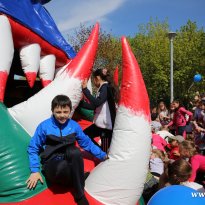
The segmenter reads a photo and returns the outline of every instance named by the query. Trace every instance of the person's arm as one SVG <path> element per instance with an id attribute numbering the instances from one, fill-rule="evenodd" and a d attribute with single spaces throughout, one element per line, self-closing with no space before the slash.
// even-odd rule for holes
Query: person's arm
<path id="1" fill-rule="evenodd" d="M 189 181 L 195 181 L 196 176 L 197 172 L 197 171 L 199 168 L 199 162 L 197 158 L 194 157 L 196 156 L 193 156 L 190 161 L 192 168 L 192 173 L 190 178 Z"/>
<path id="2" fill-rule="evenodd" d="M 34 135 L 31 139 L 30 144 L 29 144 L 27 152 L 28 152 L 29 160 L 30 167 L 31 173 L 30 177 L 28 178 L 26 182 L 27 184 L 27 188 L 31 189 L 35 187 L 39 179 L 43 184 L 43 180 L 40 173 L 40 169 L 39 154 L 40 150 L 45 142 L 45 136 L 43 135 L 42 128 L 41 126 L 38 126 Z"/>
<path id="3" fill-rule="evenodd" d="M 193 124 L 196 131 L 199 132 L 205 132 L 205 129 L 200 127 L 197 123 L 196 121 L 192 121 Z"/>
<path id="4" fill-rule="evenodd" d="M 167 128 L 173 125 L 174 124 L 173 121 L 174 120 L 171 121 L 166 125 L 163 127 Z"/>
<path id="5" fill-rule="evenodd" d="M 107 154 L 100 149 L 100 147 L 99 147 L 93 143 L 91 139 L 86 135 L 85 135 L 80 126 L 76 123 L 76 138 L 80 147 L 89 152 L 96 157 L 101 160 L 103 160 L 107 159 Z"/>
<path id="6" fill-rule="evenodd" d="M 46 138 L 43 132 L 42 126 L 40 125 L 39 125 L 36 130 L 34 136 L 31 138 L 30 143 L 28 147 L 27 151 L 29 158 L 29 166 L 32 173 L 37 172 L 41 171 L 40 170 L 39 153 L 45 142 L 45 138 Z"/>
<path id="7" fill-rule="evenodd" d="M 187 110 L 183 107 L 181 107 L 180 110 L 181 113 L 186 114 L 189 116 L 188 122 L 191 121 L 193 114 L 193 113 Z"/>
<path id="8" fill-rule="evenodd" d="M 107 85 L 105 84 L 103 84 L 100 89 L 99 91 L 99 95 L 96 99 L 95 97 L 91 95 L 90 91 L 86 88 L 83 88 L 83 93 L 89 101 L 90 103 L 94 108 L 94 109 L 98 107 L 104 103 L 105 101 L 106 103 L 107 97 Z"/>

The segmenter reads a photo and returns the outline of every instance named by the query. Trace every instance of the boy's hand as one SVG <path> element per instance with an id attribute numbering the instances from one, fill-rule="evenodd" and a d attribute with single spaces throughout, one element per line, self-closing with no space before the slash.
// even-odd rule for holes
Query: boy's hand
<path id="1" fill-rule="evenodd" d="M 108 154 L 106 154 L 104 158 L 104 161 L 108 159 L 109 159 Z"/>
<path id="2" fill-rule="evenodd" d="M 43 185 L 43 180 L 39 172 L 35 172 L 37 173 L 31 173 L 31 174 L 27 181 L 26 180 L 27 186 L 27 188 L 30 189 L 35 188 L 35 187 L 39 179 Z"/>

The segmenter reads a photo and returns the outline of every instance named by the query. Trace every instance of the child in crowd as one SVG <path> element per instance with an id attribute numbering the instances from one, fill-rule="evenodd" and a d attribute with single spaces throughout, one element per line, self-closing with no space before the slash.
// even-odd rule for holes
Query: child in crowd
<path id="1" fill-rule="evenodd" d="M 178 159 L 172 163 L 168 164 L 168 166 L 163 174 L 161 175 L 159 183 L 159 188 L 161 188 L 172 185 L 182 185 L 187 186 L 194 189 L 198 191 L 205 192 L 205 191 L 202 185 L 199 184 L 194 182 L 190 182 L 188 181 L 190 177 L 192 172 L 192 168 L 191 166 L 186 160 L 182 159 Z"/>
<path id="2" fill-rule="evenodd" d="M 170 119 L 169 114 L 169 112 L 164 102 L 165 101 L 160 101 L 158 105 L 158 109 L 157 109 L 159 117 L 159 120 L 162 125 L 164 125 L 168 124 Z"/>
<path id="3" fill-rule="evenodd" d="M 149 163 L 150 171 L 153 176 L 157 177 L 158 180 L 160 176 L 164 171 L 164 164 L 165 156 L 164 152 L 158 149 L 153 149 L 151 155 Z"/>
<path id="4" fill-rule="evenodd" d="M 168 158 L 172 160 L 176 160 L 180 157 L 179 148 L 179 143 L 180 143 L 185 140 L 184 139 L 182 136 L 178 135 L 175 136 L 169 136 L 168 139 L 169 144 L 166 146 L 166 150 L 168 155 Z"/>
<path id="5" fill-rule="evenodd" d="M 200 131 L 202 132 L 195 131 L 194 136 L 194 142 L 196 146 L 197 150 L 199 154 L 205 155 L 205 131 Z"/>
<path id="6" fill-rule="evenodd" d="M 195 106 L 193 117 L 194 122 L 198 123 L 197 124 L 197 125 L 202 126 L 203 119 L 202 110 L 202 101 L 197 100 L 199 101 L 195 102 L 196 108 Z"/>
<path id="7" fill-rule="evenodd" d="M 152 107 L 151 110 L 151 114 L 158 114 L 157 111 L 157 107 Z"/>
<path id="8" fill-rule="evenodd" d="M 174 113 L 173 120 L 166 126 L 168 127 L 172 125 L 175 125 L 176 133 L 177 135 L 181 135 L 185 137 L 186 137 L 186 130 L 185 132 L 187 121 L 188 123 L 191 119 L 193 114 L 191 114 L 193 113 L 187 110 L 183 107 L 182 106 L 178 100 L 174 100 L 172 103 L 172 105 L 174 108 Z M 188 116 L 188 119 L 185 118 Z"/>
<path id="9" fill-rule="evenodd" d="M 81 148 L 89 152 L 101 160 L 105 160 L 107 157 L 106 153 L 102 151 L 99 147 L 94 144 L 88 136 L 84 134 L 80 126 L 74 121 L 70 118 L 70 114 L 72 109 L 72 105 L 71 101 L 68 96 L 62 95 L 57 95 L 52 101 L 51 106 L 52 116 L 39 124 L 36 130 L 34 135 L 31 139 L 30 143 L 28 147 L 28 153 L 31 173 L 30 176 L 26 182 L 29 189 L 34 189 L 40 179 L 43 184 L 43 180 L 40 173 L 40 166 L 39 155 L 40 155 L 42 164 L 42 168 L 45 175 L 47 181 L 51 183 L 63 184 L 68 187 L 72 186 L 74 190 L 74 196 L 75 200 L 78 205 L 87 205 L 89 204 L 84 194 L 84 187 L 85 183 L 84 172 L 84 164 L 82 156 L 80 149 L 76 147 L 75 142 L 77 141 Z"/>
<path id="10" fill-rule="evenodd" d="M 181 142 L 179 146 L 179 149 L 180 155 L 182 158 L 186 158 L 188 159 L 190 163 L 192 168 L 192 172 L 191 176 L 189 180 L 192 181 L 196 181 L 200 183 L 204 184 L 205 176 L 205 156 L 198 154 L 194 143 L 190 141 L 184 140 L 186 141 Z"/>
<path id="11" fill-rule="evenodd" d="M 149 167 L 150 167 L 148 171 L 146 180 L 144 185 L 143 196 L 145 202 L 147 203 L 154 193 L 156 193 L 158 189 L 159 178 L 160 176 L 164 171 L 164 163 L 165 155 L 163 151 L 157 149 L 153 149 L 151 154 L 150 159 Z"/>
<path id="12" fill-rule="evenodd" d="M 151 128 L 152 126 L 155 130 L 155 133 L 160 130 L 162 126 L 160 122 L 159 123 L 158 114 L 156 113 L 152 113 L 151 116 Z"/>
<path id="13" fill-rule="evenodd" d="M 205 101 L 202 101 L 201 103 L 200 112 L 198 114 L 198 119 L 196 116 L 193 123 L 194 125 L 194 136 L 195 136 L 194 138 L 195 144 L 197 147 L 199 153 L 203 155 L 205 155 Z"/>
<path id="14" fill-rule="evenodd" d="M 158 149 L 164 152 L 165 152 L 165 147 L 167 144 L 166 140 L 164 139 L 159 135 L 155 133 L 155 129 L 152 125 L 151 127 L 152 133 L 152 148 L 154 149 Z"/>

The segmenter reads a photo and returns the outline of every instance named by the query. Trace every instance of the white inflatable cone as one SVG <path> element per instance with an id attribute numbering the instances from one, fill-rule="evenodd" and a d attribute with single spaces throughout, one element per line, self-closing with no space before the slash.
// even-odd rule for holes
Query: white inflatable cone
<path id="1" fill-rule="evenodd" d="M 5 93 L 6 85 L 12 62 L 14 53 L 14 48 L 12 35 L 11 31 L 11 27 L 9 22 L 6 16 L 2 15 L 0 15 L 0 60 L 1 58 L 0 63 L 0 102 L 3 102 Z"/>
<path id="2" fill-rule="evenodd" d="M 39 76 L 43 87 L 45 87 L 52 82 L 54 78 L 55 68 L 56 59 L 55 55 L 47 55 L 42 57 L 41 58 L 40 63 Z"/>
<path id="3" fill-rule="evenodd" d="M 102 204 L 111 205 L 136 205 L 142 193 L 147 172 L 150 153 L 151 143 L 150 115 L 149 106 L 149 100 L 140 69 L 138 64 L 124 36 L 122 40 L 123 68 L 123 74 L 122 78 L 121 91 L 120 90 L 121 97 L 118 108 L 114 128 L 109 154 L 109 159 L 97 166 L 87 179 L 85 187 L 86 192 Z"/>
<path id="4" fill-rule="evenodd" d="M 32 88 L 34 85 L 36 79 L 37 73 L 39 69 L 40 61 L 40 57 L 41 49 L 39 45 L 40 44 L 31 44 L 26 46 L 25 46 L 20 49 L 20 57 L 22 68 L 24 72 L 29 85 Z"/>

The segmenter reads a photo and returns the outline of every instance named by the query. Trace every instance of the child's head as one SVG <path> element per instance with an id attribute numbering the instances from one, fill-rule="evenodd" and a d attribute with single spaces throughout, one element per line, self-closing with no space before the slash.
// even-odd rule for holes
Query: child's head
<path id="1" fill-rule="evenodd" d="M 187 133 L 186 136 L 186 140 L 191 141 L 193 142 L 194 140 L 194 134 L 192 133 Z"/>
<path id="2" fill-rule="evenodd" d="M 205 110 L 205 100 L 201 101 L 201 108 L 204 112 Z"/>
<path id="3" fill-rule="evenodd" d="M 167 109 L 165 104 L 164 101 L 161 100 L 158 105 L 158 112 L 162 111 L 166 111 Z"/>
<path id="4" fill-rule="evenodd" d="M 194 106 L 199 107 L 197 108 L 201 108 L 201 104 L 202 106 L 201 101 L 202 100 L 194 100 Z"/>
<path id="5" fill-rule="evenodd" d="M 196 148 L 194 142 L 186 140 L 184 141 L 179 144 L 179 148 L 180 156 L 183 158 L 189 158 L 195 155 L 197 151 L 196 152 Z"/>
<path id="6" fill-rule="evenodd" d="M 157 107 L 152 107 L 151 110 L 151 114 L 157 113 Z"/>
<path id="7" fill-rule="evenodd" d="M 174 105 L 172 101 L 170 104 L 169 110 L 170 108 L 170 112 L 173 112 L 175 108 L 174 109 Z"/>
<path id="8" fill-rule="evenodd" d="M 98 69 L 93 72 L 93 81 L 95 85 L 97 88 L 100 87 L 101 83 L 105 81 L 107 81 L 107 75 L 108 77 L 107 71 L 108 73 L 107 69 L 103 68 L 105 69 Z"/>
<path id="9" fill-rule="evenodd" d="M 165 159 L 165 155 L 163 151 L 158 149 L 153 149 L 151 154 L 151 158 L 160 158 L 163 162 Z"/>
<path id="10" fill-rule="evenodd" d="M 177 135 L 175 136 L 169 136 L 168 139 L 168 143 L 169 143 L 171 147 L 175 147 L 179 146 L 179 142 L 180 143 L 185 140 L 184 139 L 181 135 Z"/>
<path id="11" fill-rule="evenodd" d="M 182 159 L 177 159 L 172 163 L 168 165 L 167 176 L 168 174 L 168 182 L 172 185 L 176 185 L 186 181 L 190 178 L 192 170 L 191 166 L 186 160 Z"/>
<path id="12" fill-rule="evenodd" d="M 173 100 L 172 105 L 174 110 L 177 110 L 180 106 L 181 108 L 181 104 L 179 100 Z"/>
<path id="13" fill-rule="evenodd" d="M 154 121 L 157 119 L 158 115 L 157 113 L 152 113 L 151 116 L 151 120 Z"/>
<path id="14" fill-rule="evenodd" d="M 60 124 L 64 124 L 69 118 L 69 116 L 71 112 L 72 108 L 72 104 L 70 98 L 68 96 L 62 95 L 57 95 L 52 101 L 51 105 L 51 109 L 53 114 L 55 118 Z"/>

